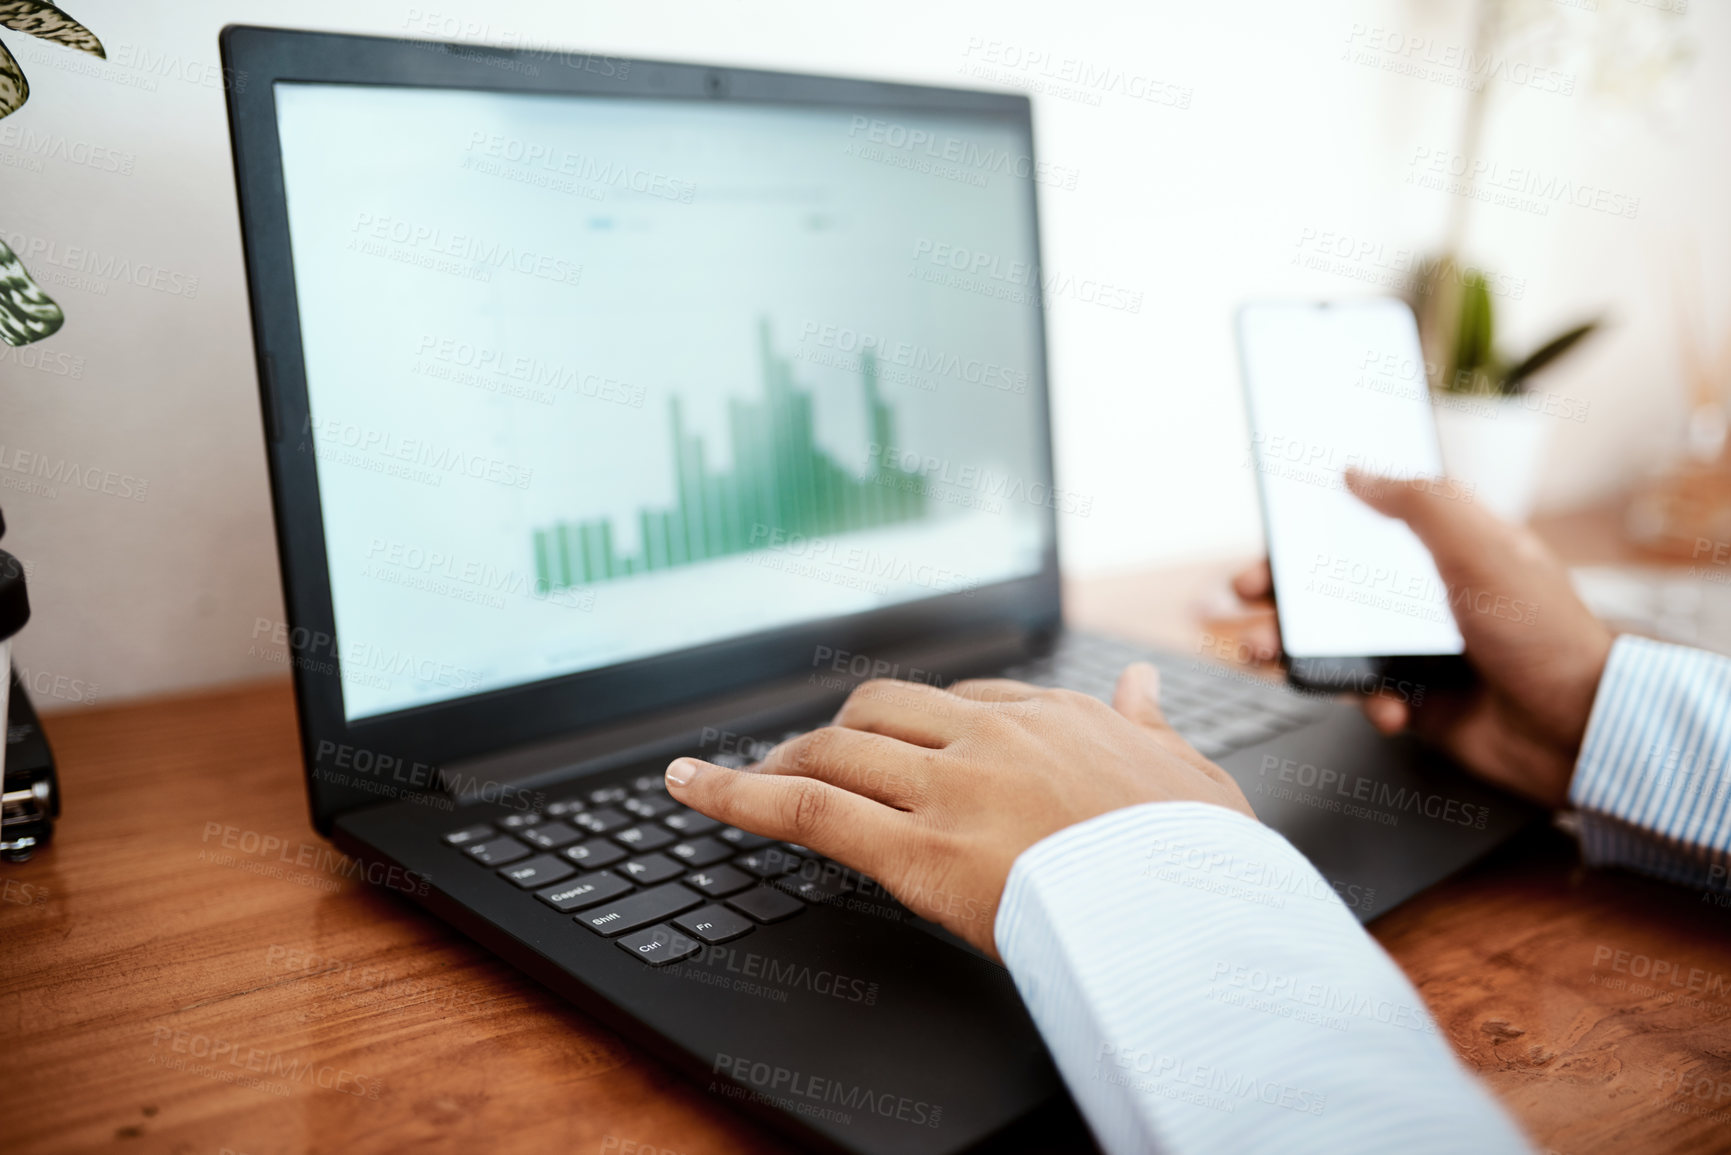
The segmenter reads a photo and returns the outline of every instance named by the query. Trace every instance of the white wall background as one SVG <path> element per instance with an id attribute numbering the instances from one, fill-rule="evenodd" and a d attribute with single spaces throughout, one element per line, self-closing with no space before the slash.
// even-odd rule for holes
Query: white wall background
<path id="1" fill-rule="evenodd" d="M 1366 291 L 1387 263 L 1437 246 L 1455 197 L 1408 183 L 1417 149 L 1455 150 L 1468 74 L 1446 62 L 1471 45 L 1471 4 L 1430 0 L 1255 2 L 822 0 L 479 0 L 126 3 L 76 0 L 72 9 L 109 47 L 108 64 L 0 29 L 31 80 L 31 102 L 0 124 L 0 235 L 62 246 L 30 267 L 70 316 L 62 333 L 25 351 L 0 349 L 0 492 L 9 549 L 27 561 L 36 616 L 16 648 L 51 709 L 280 671 L 255 623 L 281 615 L 216 34 L 228 21 L 497 42 L 529 39 L 605 53 L 968 85 L 1025 84 L 1070 62 L 1186 96 L 1188 107 L 1138 100 L 1105 83 L 1036 97 L 1037 144 L 1046 160 L 1078 170 L 1077 188 L 1043 193 L 1046 266 L 1144 294 L 1135 315 L 1060 297 L 1049 312 L 1060 484 L 1094 497 L 1091 516 L 1064 522 L 1066 566 L 1090 572 L 1255 548 L 1259 535 L 1230 335 L 1232 305 L 1257 294 L 1336 295 Z M 1527 85 L 1493 78 L 1483 159 L 1639 200 L 1633 219 L 1555 203 L 1547 215 L 1481 203 L 1469 215 L 1466 254 L 1521 284 L 1519 299 L 1499 301 L 1514 346 L 1529 346 L 1563 323 L 1603 310 L 1616 328 L 1545 385 L 1588 404 L 1588 421 L 1558 424 L 1542 503 L 1552 509 L 1586 503 L 1621 489 L 1678 443 L 1684 393 L 1677 320 L 1680 300 L 1701 308 L 1722 340 L 1731 319 L 1731 12 L 1721 0 L 1519 0 L 1517 36 L 1497 67 Z M 158 267 L 197 294 L 67 280 L 57 265 L 71 245 Z M 1680 35 L 1693 45 L 1694 61 L 1636 98 L 1650 49 Z M 32 480 L 32 464 L 113 474 L 113 494 Z M 1350 251 L 1319 270 L 1303 265 L 1328 236 Z M 1430 58 L 1430 77 L 1396 70 Z"/>

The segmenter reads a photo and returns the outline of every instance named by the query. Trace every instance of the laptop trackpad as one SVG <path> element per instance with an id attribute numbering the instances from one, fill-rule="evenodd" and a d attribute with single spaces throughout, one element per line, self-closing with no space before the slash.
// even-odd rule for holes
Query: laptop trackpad
<path id="1" fill-rule="evenodd" d="M 1544 813 L 1540 808 L 1476 780 L 1408 735 L 1390 739 L 1380 734 L 1350 705 L 1329 709 L 1318 722 L 1226 756 L 1220 763 L 1237 780 L 1259 818 L 1289 839 L 1319 870 L 1361 921 L 1370 919 L 1470 863 Z M 1278 879 L 1262 883 L 1279 888 Z"/>

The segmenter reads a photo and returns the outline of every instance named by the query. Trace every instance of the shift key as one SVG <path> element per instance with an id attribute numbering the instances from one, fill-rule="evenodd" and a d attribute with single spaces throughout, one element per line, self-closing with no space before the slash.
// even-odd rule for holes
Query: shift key
<path id="1" fill-rule="evenodd" d="M 616 902 L 578 914 L 574 920 L 604 936 L 610 937 L 660 921 L 700 905 L 706 899 L 676 881 L 645 890 Z"/>

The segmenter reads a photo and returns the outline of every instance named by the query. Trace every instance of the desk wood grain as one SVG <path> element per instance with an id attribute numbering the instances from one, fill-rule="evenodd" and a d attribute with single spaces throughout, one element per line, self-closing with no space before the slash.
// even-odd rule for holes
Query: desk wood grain
<path id="1" fill-rule="evenodd" d="M 634 1142 L 683 1154 L 793 1150 L 401 899 L 343 874 L 310 827 L 300 776 L 292 696 L 285 680 L 220 692 L 48 718 L 46 726 L 60 762 L 66 809 L 52 848 L 22 866 L 6 867 L 0 927 L 6 943 L 0 1014 L 14 1044 L 0 1052 L 0 1080 L 10 1107 L 0 1146 L 11 1151 L 95 1150 L 258 1155 L 297 1152 L 445 1151 L 600 1152 Z"/>
<path id="2" fill-rule="evenodd" d="M 0 1051 L 0 1085 L 9 1104 L 0 1149 L 22 1152 L 88 1150 L 255 1155 L 311 1151 L 546 1152 L 781 1152 L 793 1149 L 391 894 L 335 871 L 305 815 L 290 688 L 279 681 L 48 718 L 67 804 L 54 846 L 27 864 L 0 866 L 0 1017 L 11 1044 Z M 1731 911 L 1654 882 L 1582 870 L 1567 837 L 1543 830 L 1377 921 L 1372 930 L 1416 983 L 1448 1037 L 1545 1150 L 1561 1153 L 1731 1150 Z M 1136 615 L 1183 600 L 1212 581 L 1200 568 L 1142 582 L 1127 577 L 1078 591 L 1080 618 L 1171 645 L 1181 639 L 1184 614 L 1151 625 Z M 1037 1141 L 1029 1149 L 1087 1150 L 1085 1141 Z"/>

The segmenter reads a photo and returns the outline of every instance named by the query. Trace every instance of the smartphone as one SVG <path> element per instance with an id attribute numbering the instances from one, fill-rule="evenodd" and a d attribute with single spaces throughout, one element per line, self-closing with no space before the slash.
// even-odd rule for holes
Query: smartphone
<path id="1" fill-rule="evenodd" d="M 1237 314 L 1237 338 L 1251 434 L 1248 459 L 1258 480 L 1284 662 L 1289 680 L 1305 688 L 1419 696 L 1429 687 L 1457 684 L 1471 678 L 1446 588 L 1427 549 L 1404 523 L 1373 511 L 1344 486 L 1349 466 L 1390 478 L 1442 478 L 1443 468 L 1416 319 L 1407 304 L 1391 297 L 1340 301 L 1250 303 Z"/>

